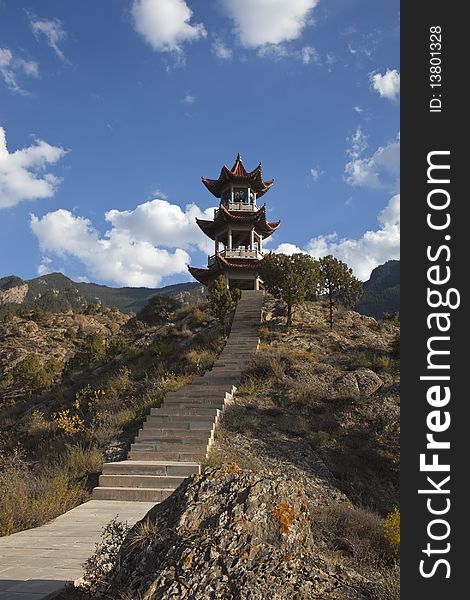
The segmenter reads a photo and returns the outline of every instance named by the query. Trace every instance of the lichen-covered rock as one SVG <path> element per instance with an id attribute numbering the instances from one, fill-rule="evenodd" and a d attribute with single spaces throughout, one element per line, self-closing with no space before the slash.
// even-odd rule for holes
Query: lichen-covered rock
<path id="1" fill-rule="evenodd" d="M 377 374 L 372 371 L 368 369 L 361 369 L 354 372 L 354 373 L 361 396 L 368 398 L 376 392 L 380 388 L 381 388 L 384 382 Z"/>
<path id="2" fill-rule="evenodd" d="M 361 392 L 358 384 L 358 380 L 353 372 L 348 372 L 335 380 L 332 385 L 333 390 L 339 395 L 343 396 L 352 397 L 359 397 Z"/>
<path id="3" fill-rule="evenodd" d="M 328 563 L 315 543 L 315 524 L 312 520 L 307 497 L 299 484 L 278 474 L 245 472 L 234 465 L 207 471 L 184 482 L 170 498 L 153 508 L 144 519 L 131 530 L 121 549 L 118 566 L 110 573 L 103 596 L 116 598 L 121 596 L 151 600 L 184 599 L 199 600 L 223 599 L 228 600 L 283 600 L 287 599 L 358 600 L 368 598 L 366 580 L 352 569 Z"/>

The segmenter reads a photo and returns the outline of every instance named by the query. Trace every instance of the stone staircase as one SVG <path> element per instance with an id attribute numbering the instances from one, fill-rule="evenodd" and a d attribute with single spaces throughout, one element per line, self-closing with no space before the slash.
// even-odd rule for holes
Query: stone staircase
<path id="1" fill-rule="evenodd" d="M 99 500 L 109 500 L 151 502 L 160 502 L 173 493 L 184 479 L 200 471 L 200 464 L 204 459 L 213 441 L 215 427 L 224 408 L 232 399 L 243 370 L 249 358 L 257 349 L 259 342 L 259 329 L 263 299 L 263 291 L 243 291 L 235 312 L 229 339 L 212 369 L 182 388 L 166 395 L 161 407 L 152 409 L 143 426 L 131 447 L 127 461 L 105 464 L 97 487 L 93 490 L 93 498 Z"/>

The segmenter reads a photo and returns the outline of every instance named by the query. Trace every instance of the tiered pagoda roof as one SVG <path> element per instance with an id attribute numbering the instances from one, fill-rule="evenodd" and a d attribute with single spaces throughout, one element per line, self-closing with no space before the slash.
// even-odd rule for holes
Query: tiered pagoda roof
<path id="1" fill-rule="evenodd" d="M 216 231 L 225 223 L 252 223 L 256 225 L 256 230 L 263 235 L 265 239 L 271 235 L 280 226 L 280 221 L 268 222 L 266 218 L 266 209 L 265 205 L 253 212 L 228 210 L 222 203 L 216 213 L 215 219 L 211 221 L 196 218 L 196 221 L 201 230 L 209 237 L 214 240 Z"/>
<path id="2" fill-rule="evenodd" d="M 220 198 L 224 190 L 231 184 L 235 186 L 240 185 L 240 186 L 247 185 L 260 197 L 266 193 L 273 184 L 275 179 L 263 181 L 262 176 L 262 171 L 261 162 L 252 172 L 247 172 L 243 164 L 240 154 L 238 154 L 235 163 L 230 170 L 224 165 L 217 180 L 202 177 L 202 182 L 206 187 L 215 197 Z"/>
<path id="3" fill-rule="evenodd" d="M 258 268 L 262 261 L 260 260 L 234 258 L 232 259 L 228 259 L 221 255 L 221 253 L 216 253 L 214 263 L 210 269 L 200 268 L 188 266 L 188 270 L 194 278 L 204 285 L 208 285 L 210 280 L 225 272 L 228 268 L 232 269 L 251 270 Z"/>

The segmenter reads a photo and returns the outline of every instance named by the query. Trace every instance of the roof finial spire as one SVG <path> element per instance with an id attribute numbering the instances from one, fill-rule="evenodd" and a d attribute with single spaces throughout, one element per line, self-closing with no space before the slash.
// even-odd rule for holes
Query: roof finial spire
<path id="1" fill-rule="evenodd" d="M 236 160 L 242 162 L 243 162 L 241 156 L 239 152 L 238 151 Z"/>

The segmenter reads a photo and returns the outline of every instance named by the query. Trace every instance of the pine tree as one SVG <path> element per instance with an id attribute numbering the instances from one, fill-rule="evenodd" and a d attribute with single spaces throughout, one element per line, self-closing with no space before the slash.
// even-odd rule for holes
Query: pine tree
<path id="1" fill-rule="evenodd" d="M 333 309 L 337 301 L 348 307 L 353 308 L 363 293 L 363 287 L 361 282 L 352 274 L 352 270 L 343 262 L 329 255 L 319 260 L 320 279 L 321 293 L 326 295 L 329 303 L 329 319 L 330 329 L 333 329 Z"/>
<path id="2" fill-rule="evenodd" d="M 291 326 L 293 307 L 306 300 L 315 300 L 318 291 L 319 275 L 318 263 L 313 258 L 306 254 L 299 253 L 288 256 L 284 254 L 269 253 L 263 260 L 260 273 L 266 288 L 273 296 L 284 301 L 287 305 L 287 327 Z"/>
<path id="3" fill-rule="evenodd" d="M 221 274 L 210 286 L 208 299 L 211 310 L 214 315 L 220 322 L 225 332 L 227 327 L 230 312 L 235 308 L 239 295 L 239 291 L 235 289 L 233 294 L 228 288 L 224 277 Z"/>

